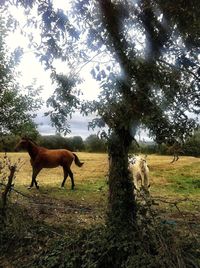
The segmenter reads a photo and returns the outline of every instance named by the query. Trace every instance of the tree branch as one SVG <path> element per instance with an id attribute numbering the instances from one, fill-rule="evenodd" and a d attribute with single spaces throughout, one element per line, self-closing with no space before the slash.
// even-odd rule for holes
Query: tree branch
<path id="1" fill-rule="evenodd" d="M 177 68 L 181 71 L 185 71 L 189 73 L 194 76 L 197 80 L 198 81 L 200 82 L 200 78 L 193 72 L 191 70 L 179 67 Z M 161 62 L 174 69 L 178 69 L 176 68 L 178 67 L 170 63 L 165 61 L 166 60 L 158 59 L 158 62 Z"/>

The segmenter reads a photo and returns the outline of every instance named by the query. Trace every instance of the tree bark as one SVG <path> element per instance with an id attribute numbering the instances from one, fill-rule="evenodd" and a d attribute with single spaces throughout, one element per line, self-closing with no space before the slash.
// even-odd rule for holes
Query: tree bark
<path id="1" fill-rule="evenodd" d="M 114 131 L 111 135 L 108 147 L 109 159 L 109 204 L 108 219 L 109 223 L 114 223 L 114 225 L 131 225 L 135 222 L 136 218 L 136 206 L 135 199 L 133 191 L 133 184 L 128 169 L 128 152 L 132 139 L 128 131 L 123 129 L 119 131 Z"/>

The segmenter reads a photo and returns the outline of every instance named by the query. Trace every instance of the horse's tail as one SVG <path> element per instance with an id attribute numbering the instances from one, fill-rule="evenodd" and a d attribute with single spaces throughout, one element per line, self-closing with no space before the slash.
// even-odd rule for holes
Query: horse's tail
<path id="1" fill-rule="evenodd" d="M 82 161 L 81 163 L 78 157 L 74 152 L 73 154 L 75 158 L 74 161 L 77 166 L 81 167 L 84 163 Z"/>

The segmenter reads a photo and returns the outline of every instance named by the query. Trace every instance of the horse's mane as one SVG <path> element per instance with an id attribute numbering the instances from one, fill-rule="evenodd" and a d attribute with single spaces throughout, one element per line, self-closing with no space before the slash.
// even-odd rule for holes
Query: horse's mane
<path id="1" fill-rule="evenodd" d="M 32 142 L 34 145 L 38 146 L 38 144 L 32 139 L 25 136 L 26 137 L 22 137 L 22 139 Z"/>

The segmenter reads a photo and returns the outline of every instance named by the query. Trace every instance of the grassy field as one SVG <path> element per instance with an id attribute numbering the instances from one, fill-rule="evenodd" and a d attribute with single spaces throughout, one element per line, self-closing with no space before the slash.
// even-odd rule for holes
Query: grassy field
<path id="1" fill-rule="evenodd" d="M 30 183 L 31 179 L 31 168 L 28 153 L 9 153 L 8 156 L 14 163 L 19 158 L 23 159 L 24 164 L 17 174 L 15 181 L 15 189 L 28 196 L 23 198 L 19 193 L 13 196 L 14 201 L 25 204 L 27 208 L 31 208 L 31 212 L 36 214 L 39 219 L 55 226 L 62 227 L 68 227 L 71 229 L 75 228 L 76 222 L 81 227 L 87 227 L 93 224 L 104 222 L 104 214 L 106 210 L 108 188 L 107 183 L 108 163 L 106 154 L 94 153 L 78 153 L 79 159 L 85 163 L 81 168 L 77 167 L 73 163 L 72 168 L 75 180 L 75 190 L 71 191 L 71 182 L 68 177 L 64 190 L 60 188 L 63 177 L 63 173 L 62 168 L 48 169 L 43 169 L 37 178 L 40 188 L 39 190 L 34 189 L 28 190 L 27 187 Z M 166 217 L 178 217 L 177 207 L 173 206 L 170 202 L 180 201 L 178 205 L 182 212 L 192 221 L 200 219 L 200 158 L 188 157 L 181 157 L 177 162 L 170 164 L 172 156 L 166 156 L 148 155 L 148 163 L 150 170 L 150 192 L 152 196 L 158 204 L 156 208 Z"/>

